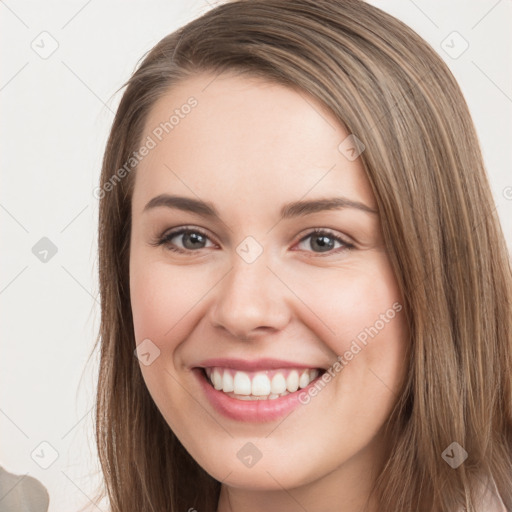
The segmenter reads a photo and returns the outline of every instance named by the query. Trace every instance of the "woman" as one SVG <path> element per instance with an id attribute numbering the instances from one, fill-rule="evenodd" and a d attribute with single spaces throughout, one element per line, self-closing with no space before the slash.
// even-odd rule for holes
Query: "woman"
<path id="1" fill-rule="evenodd" d="M 444 63 L 416 33 L 394 18 L 358 0 L 243 0 L 218 6 L 156 44 L 127 83 L 106 148 L 100 185 L 99 254 L 102 315 L 100 334 L 101 358 L 97 403 L 97 443 L 112 511 L 358 511 L 500 511 L 512 508 L 511 273 L 506 246 L 493 203 L 475 131 L 460 89 Z"/>

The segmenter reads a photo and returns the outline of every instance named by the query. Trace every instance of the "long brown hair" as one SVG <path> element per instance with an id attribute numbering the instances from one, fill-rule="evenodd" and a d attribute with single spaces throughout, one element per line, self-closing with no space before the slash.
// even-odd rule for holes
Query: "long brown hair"
<path id="1" fill-rule="evenodd" d="M 350 133 L 356 134 L 366 147 L 360 157 L 378 204 L 385 243 L 402 295 L 411 338 L 409 368 L 405 385 L 386 426 L 392 452 L 373 488 L 383 511 L 477 511 L 476 490 L 484 482 L 494 481 L 505 505 L 512 510 L 512 279 L 510 262 L 469 111 L 457 83 L 440 57 L 409 27 L 379 9 L 358 0 L 241 0 L 220 5 L 160 41 L 144 58 L 128 82 L 114 120 L 104 157 L 99 192 L 99 272 L 101 303 L 101 324 L 98 339 L 101 358 L 97 392 L 96 425 L 97 445 L 111 512 L 177 512 L 191 508 L 209 512 L 216 510 L 221 485 L 191 458 L 160 414 L 146 389 L 134 351 L 135 343 L 130 305 L 129 260 L 131 198 L 136 167 L 120 172 L 139 147 L 147 114 L 159 97 L 188 76 L 205 71 L 216 74 L 227 71 L 254 76 L 310 93 L 324 104 Z M 441 455 L 455 441 L 469 453 L 466 461 L 454 470 Z"/>

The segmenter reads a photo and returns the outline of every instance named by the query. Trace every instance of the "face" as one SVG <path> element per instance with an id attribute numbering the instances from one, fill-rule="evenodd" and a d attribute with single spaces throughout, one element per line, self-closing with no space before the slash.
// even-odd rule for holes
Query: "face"
<path id="1" fill-rule="evenodd" d="M 360 159 L 350 148 L 349 134 L 320 103 L 306 93 L 244 76 L 200 74 L 181 83 L 156 102 L 148 117 L 143 140 L 152 146 L 137 168 L 132 200 L 132 226 L 130 248 L 130 291 L 135 333 L 144 381 L 160 412 L 187 450 L 210 475 L 235 489 L 268 490 L 305 486 L 351 467 L 351 474 L 368 472 L 383 453 L 382 427 L 391 412 L 404 378 L 407 337 L 402 301 L 383 241 L 376 203 Z M 175 113 L 171 130 L 161 127 Z"/>

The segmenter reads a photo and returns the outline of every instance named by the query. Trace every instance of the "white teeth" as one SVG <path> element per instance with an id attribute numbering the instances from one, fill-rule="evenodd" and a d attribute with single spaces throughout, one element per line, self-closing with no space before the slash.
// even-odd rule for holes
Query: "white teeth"
<path id="1" fill-rule="evenodd" d="M 278 395 L 286 391 L 286 380 L 284 376 L 280 373 L 276 373 L 273 378 L 272 380 L 271 387 L 271 392 L 274 394 L 278 394 Z"/>
<path id="2" fill-rule="evenodd" d="M 307 371 L 306 371 L 302 373 L 299 379 L 299 388 L 301 388 L 301 389 L 305 387 L 309 384 L 310 380 L 310 378 Z"/>
<path id="3" fill-rule="evenodd" d="M 234 380 L 234 388 L 233 393 L 241 395 L 250 395 L 252 390 L 250 377 L 244 372 L 237 371 L 235 375 Z"/>
<path id="4" fill-rule="evenodd" d="M 292 370 L 286 379 L 287 389 L 290 392 L 296 392 L 299 386 L 299 378 L 298 373 L 296 370 Z"/>
<path id="5" fill-rule="evenodd" d="M 223 383 L 222 390 L 225 392 L 233 392 L 234 390 L 234 382 L 233 377 L 230 372 L 225 371 L 223 375 Z"/>
<path id="6" fill-rule="evenodd" d="M 263 374 L 258 374 L 252 378 L 252 395 L 259 396 L 268 396 L 271 391 L 271 386 L 270 381 L 267 375 Z"/>
<path id="7" fill-rule="evenodd" d="M 205 371 L 214 388 L 222 391 L 235 398 L 246 400 L 268 399 L 273 400 L 306 387 L 311 382 L 319 376 L 320 372 L 316 369 L 304 370 L 282 370 L 251 373 L 231 370 L 219 367 L 214 368 L 206 368 Z"/>
<path id="8" fill-rule="evenodd" d="M 213 371 L 212 376 L 212 381 L 215 388 L 215 389 L 220 390 L 223 388 L 223 379 L 222 375 L 219 370 L 220 369 L 215 368 Z"/>

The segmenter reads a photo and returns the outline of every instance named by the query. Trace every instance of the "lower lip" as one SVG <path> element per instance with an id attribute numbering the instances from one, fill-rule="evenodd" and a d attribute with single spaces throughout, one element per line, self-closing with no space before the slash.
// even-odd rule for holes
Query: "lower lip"
<path id="1" fill-rule="evenodd" d="M 240 400 L 229 396 L 225 393 L 214 388 L 207 378 L 203 370 L 199 368 L 195 368 L 193 372 L 198 379 L 207 397 L 217 411 L 230 418 L 238 421 L 262 423 L 276 420 L 288 414 L 300 405 L 304 405 L 299 399 L 299 394 L 308 393 L 310 387 L 313 387 L 322 374 L 314 380 L 306 387 L 284 396 L 276 399 L 256 400 Z"/>

